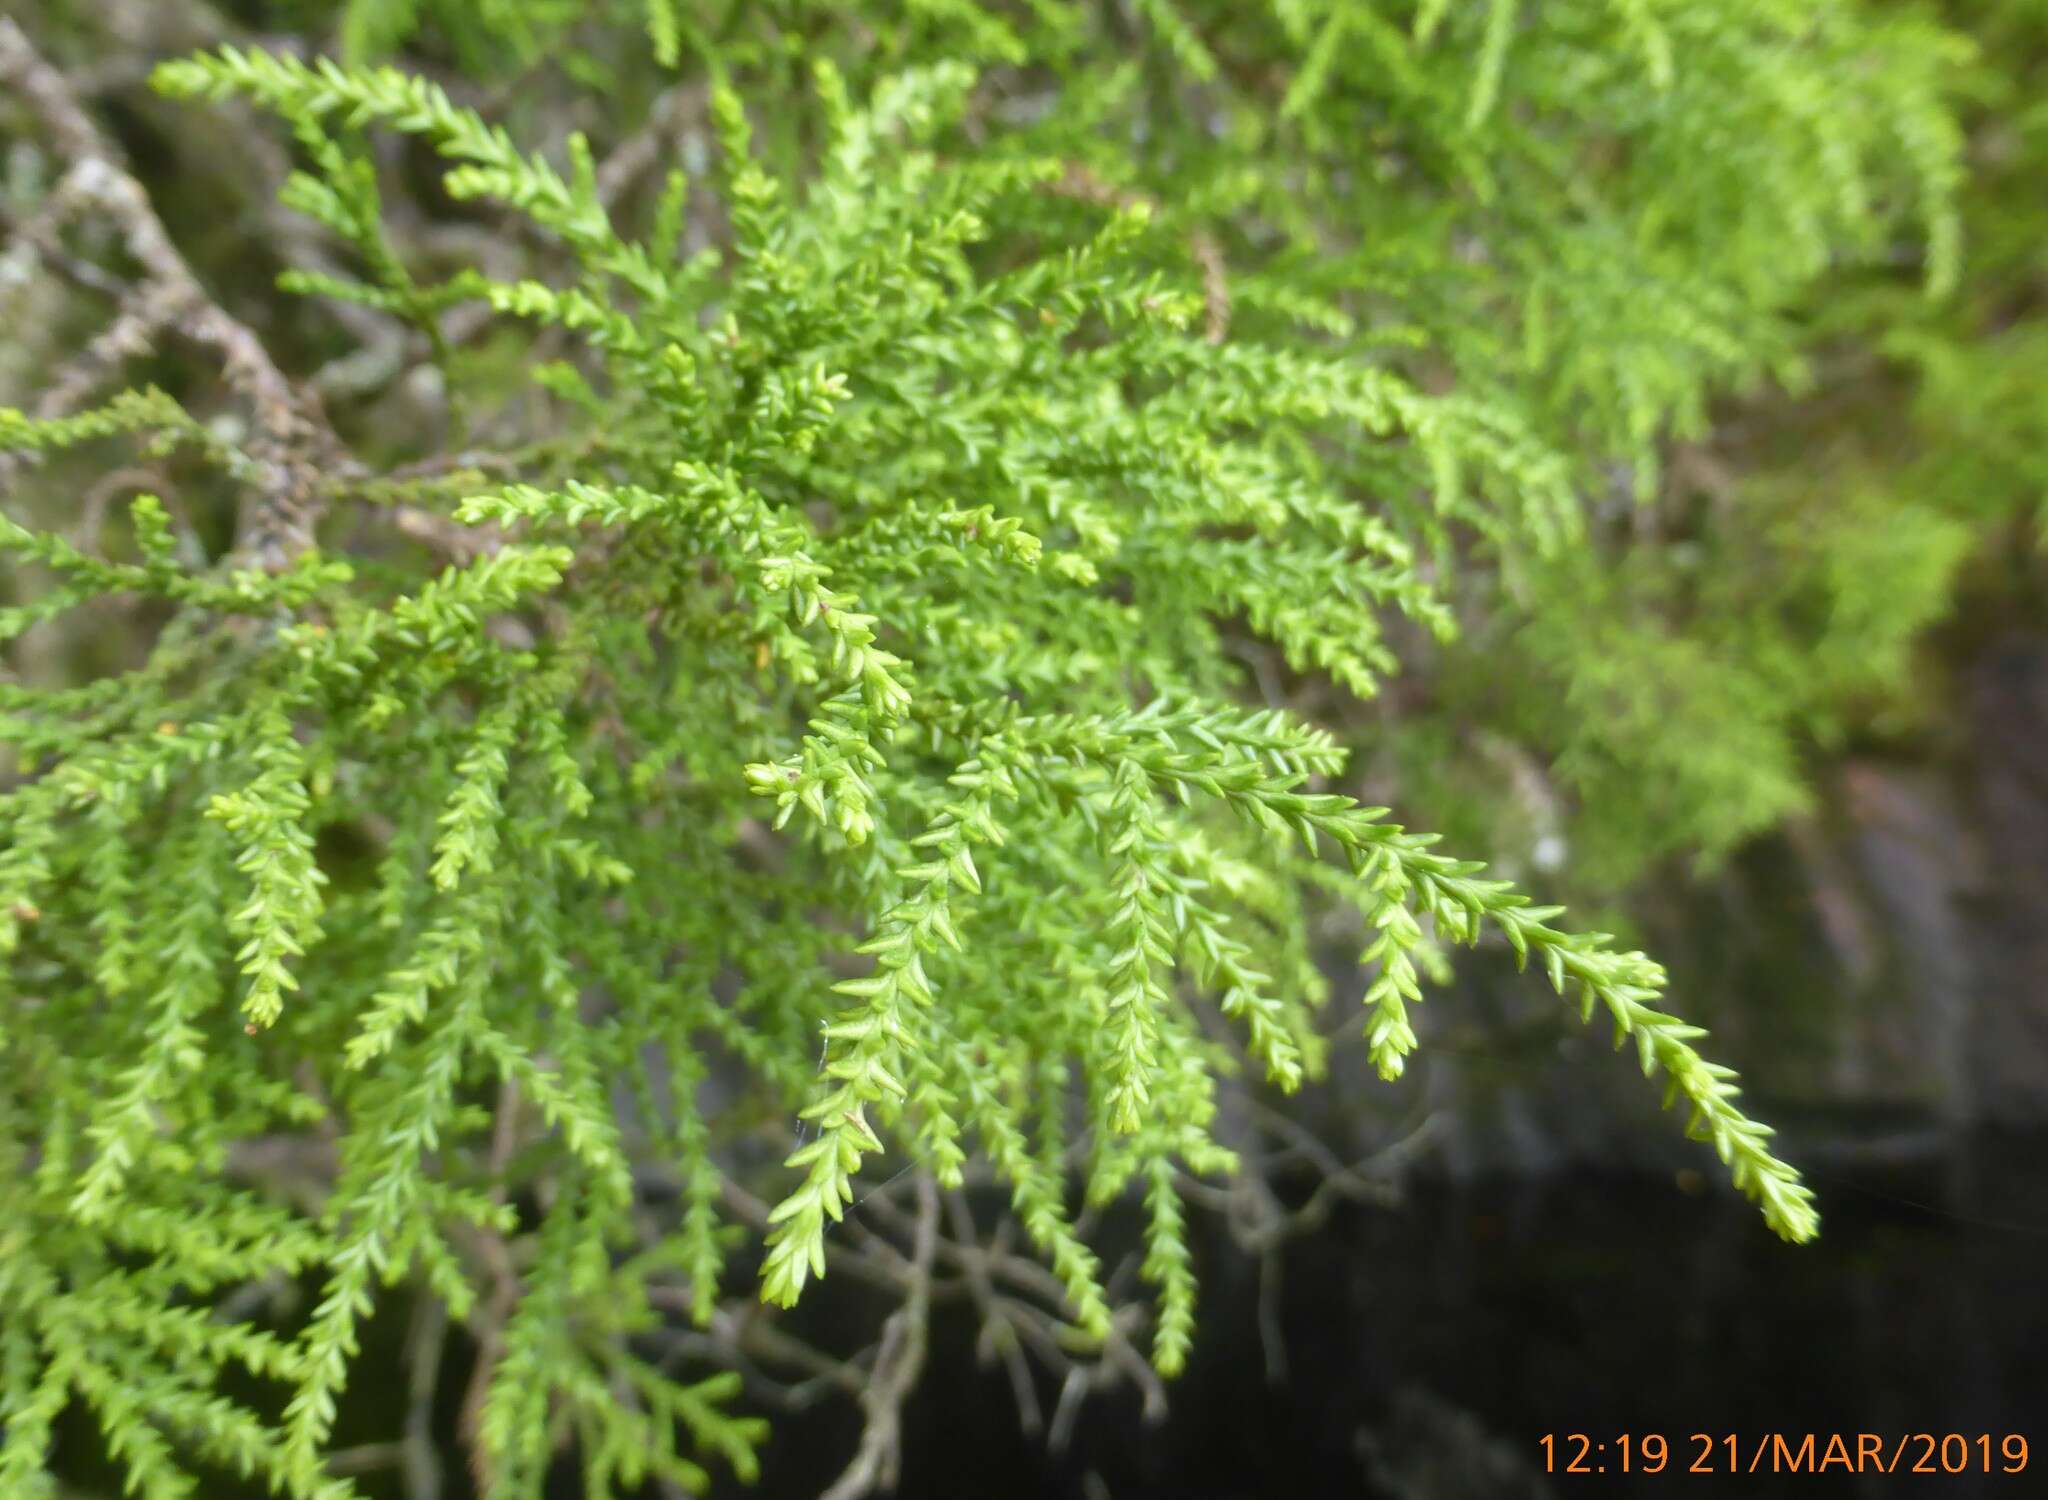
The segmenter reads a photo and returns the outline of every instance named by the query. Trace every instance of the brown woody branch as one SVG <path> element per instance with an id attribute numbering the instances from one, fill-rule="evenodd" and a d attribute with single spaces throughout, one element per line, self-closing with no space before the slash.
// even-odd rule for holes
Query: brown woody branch
<path id="1" fill-rule="evenodd" d="M 863 1434 L 854 1458 L 820 1500 L 860 1500 L 877 1488 L 894 1489 L 900 1470 L 902 1408 L 921 1374 L 926 1354 L 932 1267 L 938 1240 L 939 1196 L 929 1172 L 916 1174 L 918 1207 L 904 1303 L 885 1323 L 878 1352 L 860 1397 L 866 1414 Z"/>
<path id="2" fill-rule="evenodd" d="M 225 381 L 253 408 L 255 434 L 249 448 L 258 475 L 255 493 L 237 521 L 237 553 L 253 563 L 279 570 L 310 546 L 325 503 L 325 477 L 354 467 L 311 394 L 299 389 L 281 372 L 253 331 L 221 307 L 199 283 L 115 146 L 102 134 L 59 71 L 44 59 L 14 20 L 0 16 L 0 81 L 19 92 L 69 167 L 55 192 L 63 204 L 94 207 L 117 226 L 127 253 L 141 269 L 142 283 L 108 332 L 95 341 L 79 371 L 46 394 L 39 415 L 54 416 L 85 399 L 115 357 L 143 346 L 151 332 L 167 327 L 219 352 Z"/>

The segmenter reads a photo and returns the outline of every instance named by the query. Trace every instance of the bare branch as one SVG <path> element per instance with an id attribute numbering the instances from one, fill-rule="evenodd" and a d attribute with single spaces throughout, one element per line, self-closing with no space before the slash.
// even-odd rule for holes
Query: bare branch
<path id="1" fill-rule="evenodd" d="M 820 1500 L 860 1500 L 878 1487 L 894 1489 L 900 1468 L 902 1408 L 921 1373 L 926 1351 L 931 1269 L 938 1241 L 939 1195 L 929 1172 L 917 1173 L 918 1212 L 910 1265 L 910 1283 L 904 1305 L 885 1323 L 880 1349 L 861 1396 L 867 1420 L 855 1458 Z"/>
<path id="2" fill-rule="evenodd" d="M 981 1257 L 973 1256 L 964 1261 L 967 1282 L 983 1315 L 983 1328 L 977 1347 L 978 1353 L 991 1354 L 1001 1358 L 1018 1408 L 1020 1425 L 1027 1435 L 1036 1437 L 1043 1429 L 1043 1417 L 1035 1386 L 1005 1299 L 998 1298 Z M 947 1193 L 946 1204 L 954 1238 L 960 1245 L 971 1246 L 979 1243 L 971 1211 L 965 1197 L 958 1191 Z"/>
<path id="3" fill-rule="evenodd" d="M 437 1297 L 423 1294 L 415 1305 L 412 1324 L 407 1335 L 405 1353 L 408 1372 L 408 1399 L 399 1459 L 407 1500 L 440 1500 L 442 1492 L 441 1464 L 432 1428 L 432 1404 L 440 1368 L 448 1319 L 446 1305 Z"/>
<path id="4" fill-rule="evenodd" d="M 253 407 L 256 436 L 250 447 L 261 476 L 253 505 L 245 505 L 238 523 L 237 552 L 269 569 L 281 569 L 309 546 L 325 503 L 324 475 L 352 466 L 314 398 L 285 378 L 253 331 L 218 305 L 197 280 L 119 153 L 78 102 L 62 75 L 42 57 L 14 20 L 0 16 L 0 80 L 21 92 L 69 168 L 57 191 L 99 209 L 119 227 L 125 249 L 143 272 L 146 315 L 139 313 L 121 342 L 131 344 L 138 331 L 167 325 L 220 353 L 225 381 Z M 90 389 L 70 386 L 63 399 L 82 401 Z"/>
<path id="5" fill-rule="evenodd" d="M 695 80 L 669 88 L 656 99 L 643 126 L 619 142 L 598 166 L 596 179 L 600 200 L 609 210 L 630 190 L 636 181 L 658 162 L 669 148 L 690 129 L 703 129 L 711 88 L 708 80 Z"/>
<path id="6" fill-rule="evenodd" d="M 490 1494 L 494 1475 L 481 1441 L 481 1420 L 490 1382 L 503 1352 L 503 1330 L 519 1298 L 519 1278 L 509 1250 L 500 1235 L 479 1229 L 475 1233 L 476 1243 L 488 1267 L 492 1283 L 491 1297 L 470 1320 L 479 1345 L 475 1366 L 458 1415 L 458 1435 L 465 1446 L 478 1494 Z M 505 1170 L 517 1146 L 520 1096 L 515 1082 L 509 1079 L 501 1083 L 495 1113 L 492 1145 L 487 1170 L 491 1201 L 502 1204 L 506 1195 Z"/>

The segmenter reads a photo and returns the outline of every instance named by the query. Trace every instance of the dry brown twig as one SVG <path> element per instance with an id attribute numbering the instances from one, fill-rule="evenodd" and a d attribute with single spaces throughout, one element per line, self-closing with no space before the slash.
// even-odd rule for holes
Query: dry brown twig
<path id="1" fill-rule="evenodd" d="M 309 547 L 326 500 L 326 478 L 354 467 L 311 394 L 298 388 L 283 374 L 253 331 L 220 306 L 203 287 L 173 242 L 140 183 L 127 171 L 119 151 L 94 124 L 59 70 L 46 60 L 12 18 L 0 17 L 0 81 L 19 92 L 68 167 L 56 191 L 64 203 L 93 207 L 114 223 L 143 282 L 112 328 L 88 349 L 88 367 L 52 388 L 42 405 L 82 402 L 97 382 L 99 363 L 141 346 L 151 332 L 168 327 L 220 354 L 224 380 L 253 408 L 254 436 L 249 447 L 260 481 L 237 521 L 237 555 L 275 571 Z M 39 410 L 39 416 L 63 415 L 61 410 Z"/>
<path id="2" fill-rule="evenodd" d="M 904 1303 L 885 1323 L 877 1356 L 860 1393 L 866 1419 L 860 1444 L 846 1470 L 823 1494 L 820 1500 L 859 1500 L 877 1488 L 894 1489 L 900 1469 L 902 1409 L 922 1371 L 927 1345 L 932 1269 L 938 1241 L 939 1195 L 929 1172 L 916 1174 L 918 1209 Z"/>
<path id="3" fill-rule="evenodd" d="M 600 201 L 609 211 L 680 139 L 703 130 L 710 96 L 709 79 L 688 82 L 671 87 L 656 99 L 643 125 L 620 141 L 598 166 L 596 180 Z"/>
<path id="4" fill-rule="evenodd" d="M 472 1318 L 472 1331 L 478 1345 L 476 1360 L 457 1418 L 458 1437 L 464 1445 L 478 1494 L 489 1495 L 494 1473 L 481 1441 L 482 1414 L 491 1379 L 503 1354 L 504 1329 L 517 1304 L 521 1282 L 509 1248 L 500 1235 L 484 1229 L 473 1230 L 476 1249 L 486 1265 L 492 1293 Z M 520 1094 L 516 1083 L 508 1079 L 501 1084 L 494 1113 L 492 1142 L 486 1169 L 492 1203 L 503 1203 L 506 1196 L 506 1168 L 518 1146 Z"/>

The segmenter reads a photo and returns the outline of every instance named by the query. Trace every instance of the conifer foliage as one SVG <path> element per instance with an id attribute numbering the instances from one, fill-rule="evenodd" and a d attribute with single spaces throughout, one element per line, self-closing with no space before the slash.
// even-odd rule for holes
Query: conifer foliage
<path id="1" fill-rule="evenodd" d="M 874 1369 L 855 1494 L 894 1465 L 886 1406 L 915 1375 L 943 1192 L 995 1181 L 1052 1278 L 1035 1292 L 1068 1349 L 1128 1346 L 1135 1330 L 1084 1231 L 1094 1208 L 1128 1202 L 1143 1220 L 1151 1361 L 1171 1376 L 1197 1336 L 1185 1189 L 1237 1166 L 1216 1127 L 1219 1089 L 1314 1082 L 1326 1050 L 1307 914 L 1332 890 L 1370 926 L 1364 1033 L 1382 1075 L 1402 1073 L 1436 946 L 1493 940 L 1632 1055 L 1783 1237 L 1816 1232 L 1810 1195 L 1664 1000 L 1666 974 L 1342 792 L 1348 750 L 1325 728 L 1255 702 L 1239 640 L 1367 698 L 1396 667 L 1396 644 L 1455 637 L 1467 555 L 1489 580 L 1576 546 L 1592 478 L 1620 461 L 1649 486 L 1662 436 L 1701 421 L 1709 394 L 1793 362 L 1792 300 L 1827 265 L 1925 227 L 1929 281 L 1952 278 L 1952 153 L 1933 31 L 1836 4 L 1781 3 L 929 5 L 622 6 L 614 34 L 573 6 L 350 4 L 337 60 L 229 45 L 161 65 L 154 87 L 194 111 L 250 104 L 288 130 L 298 165 L 284 195 L 347 259 L 288 273 L 286 290 L 395 321 L 462 394 L 449 320 L 484 307 L 531 365 L 525 391 L 471 396 L 468 437 L 409 454 L 350 437 L 198 281 L 135 180 L 31 39 L 0 19 L 0 75 L 60 167 L 40 242 L 60 260 L 63 216 L 101 215 L 121 231 L 86 280 L 133 283 L 92 369 L 0 420 L 15 593 L 0 619 L 7 641 L 120 619 L 145 645 L 80 680 L 0 684 L 12 772 L 0 801 L 0 1494 L 49 1496 L 53 1424 L 83 1406 L 139 1495 L 188 1496 L 221 1471 L 324 1500 L 357 1493 L 329 1455 L 365 1319 L 403 1294 L 470 1328 L 482 1353 L 464 1424 L 485 1494 L 527 1497 L 566 1455 L 592 1497 L 753 1472 L 764 1429 L 732 1370 L 656 1359 L 642 1336 L 688 1318 L 728 1353 L 743 1300 L 792 1305 L 841 1250 L 848 1204 L 907 1165 L 919 1189 L 891 1365 Z M 710 146 L 642 203 L 578 135 L 552 156 L 381 52 L 439 34 L 473 70 L 538 63 L 542 37 L 585 37 L 584 70 L 628 69 L 643 26 Z M 525 243 L 533 275 L 409 263 L 390 142 L 438 158 L 440 203 Z M 138 336 L 181 336 L 214 359 L 236 420 L 114 378 Z M 187 504 L 137 490 L 83 531 L 49 490 L 126 452 L 179 465 Z M 266 1319 L 246 1292 L 283 1276 L 318 1290 L 293 1318 Z M 760 1152 L 794 1118 L 802 1123 L 780 1167 Z"/>

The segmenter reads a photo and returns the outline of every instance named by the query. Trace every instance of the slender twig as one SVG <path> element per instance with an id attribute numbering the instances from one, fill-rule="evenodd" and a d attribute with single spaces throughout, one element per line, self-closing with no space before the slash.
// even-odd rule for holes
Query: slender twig
<path id="1" fill-rule="evenodd" d="M 408 1372 L 408 1397 L 400 1461 L 406 1500 L 439 1500 L 443 1489 L 441 1464 L 432 1426 L 432 1406 L 440 1369 L 448 1319 L 446 1306 L 438 1297 L 423 1294 L 415 1305 L 412 1324 L 406 1339 L 406 1361 Z"/>
<path id="2" fill-rule="evenodd" d="M 709 80 L 695 80 L 670 87 L 655 100 L 644 123 L 615 146 L 598 166 L 596 176 L 599 199 L 609 211 L 631 188 L 636 181 L 658 162 L 675 141 L 693 128 L 701 130 L 706 117 L 710 90 Z"/>
<path id="3" fill-rule="evenodd" d="M 471 1322 L 479 1345 L 476 1362 L 460 1408 L 458 1434 L 465 1447 L 478 1494 L 491 1494 L 495 1475 L 481 1440 L 481 1422 L 484 1403 L 504 1346 L 504 1328 L 519 1298 L 519 1278 L 508 1247 L 497 1233 L 479 1230 L 474 1237 L 491 1277 L 492 1291 L 488 1302 L 473 1314 Z M 503 1203 L 505 1196 L 505 1170 L 517 1146 L 519 1092 L 516 1083 L 508 1078 L 501 1083 L 494 1120 L 492 1145 L 486 1170 L 492 1203 Z"/>
<path id="4" fill-rule="evenodd" d="M 862 1438 L 853 1460 L 835 1483 L 824 1492 L 820 1500 L 860 1500 L 878 1487 L 893 1489 L 900 1469 L 902 1408 L 921 1373 L 926 1353 L 931 1268 L 937 1248 L 940 1204 L 937 1188 L 928 1172 L 917 1173 L 918 1213 L 910 1263 L 910 1281 L 905 1301 L 884 1326 L 880 1349 L 861 1394 L 866 1417 Z"/>
<path id="5" fill-rule="evenodd" d="M 12 18 L 0 17 L 0 79 L 26 100 L 69 168 L 56 191 L 96 207 L 117 225 L 126 251 L 142 270 L 144 308 L 134 314 L 136 329 L 124 331 L 124 344 L 141 329 L 168 325 L 221 354 L 225 381 L 253 406 L 256 435 L 250 446 L 262 480 L 238 521 L 237 551 L 248 560 L 279 570 L 310 545 L 326 499 L 324 476 L 353 466 L 313 397 L 286 378 L 252 330 L 218 305 L 202 286 L 171 239 L 140 183 L 126 169 L 119 151 L 94 124 L 59 71 L 46 61 Z M 83 400 L 90 390 L 66 387 L 64 400 Z"/>
<path id="6" fill-rule="evenodd" d="M 964 1260 L 967 1282 L 982 1313 L 983 1329 L 977 1348 L 1000 1358 L 1011 1384 L 1021 1427 L 1027 1435 L 1036 1437 L 1043 1429 L 1043 1417 L 1035 1385 L 1023 1355 L 1013 1319 L 1009 1315 L 1006 1301 L 998 1298 L 981 1257 L 975 1255 Z M 971 1211 L 964 1195 L 956 1191 L 946 1195 L 946 1204 L 954 1238 L 963 1247 L 979 1243 Z"/>

